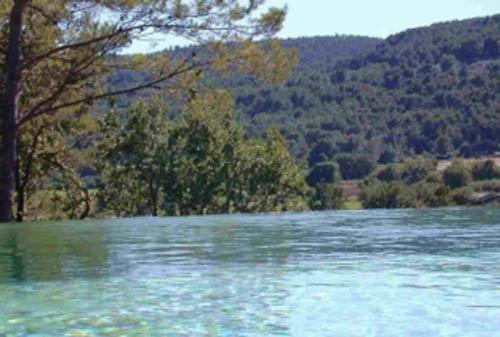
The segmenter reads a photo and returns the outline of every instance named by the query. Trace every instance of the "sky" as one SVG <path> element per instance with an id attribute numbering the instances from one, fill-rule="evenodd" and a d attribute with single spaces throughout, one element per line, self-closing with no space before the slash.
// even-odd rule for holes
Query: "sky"
<path id="1" fill-rule="evenodd" d="M 429 25 L 437 22 L 491 15 L 500 13 L 500 0 L 267 0 L 268 6 L 288 6 L 288 15 L 282 31 L 277 35 L 281 38 L 340 34 L 361 35 L 383 38 L 407 29 Z M 189 44 L 188 42 L 171 36 L 155 38 L 155 45 L 148 41 L 137 41 L 124 53 L 147 53 L 161 50 L 167 47 Z"/>

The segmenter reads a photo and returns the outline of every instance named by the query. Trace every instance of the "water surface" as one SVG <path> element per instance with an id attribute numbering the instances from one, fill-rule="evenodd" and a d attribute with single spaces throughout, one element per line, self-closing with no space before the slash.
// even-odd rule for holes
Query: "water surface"
<path id="1" fill-rule="evenodd" d="M 243 336 L 352 337 L 356 336 L 405 337 L 460 336 L 483 337 L 500 337 L 500 208 L 335 212 L 250 216 L 245 215 L 154 219 L 148 218 L 79 222 L 43 222 L 0 226 L 0 337 L 27 336 L 33 337 L 58 336 Z"/>

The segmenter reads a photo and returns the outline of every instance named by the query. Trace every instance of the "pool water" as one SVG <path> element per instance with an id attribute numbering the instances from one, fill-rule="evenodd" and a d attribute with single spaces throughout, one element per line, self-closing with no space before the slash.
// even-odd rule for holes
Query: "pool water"
<path id="1" fill-rule="evenodd" d="M 500 336 L 500 209 L 487 208 L 466 209 L 350 211 L 273 215 L 243 215 L 173 218 L 143 218 L 78 222 L 39 222 L 0 226 L 0 337 L 91 336 L 228 336 L 367 337 Z"/>

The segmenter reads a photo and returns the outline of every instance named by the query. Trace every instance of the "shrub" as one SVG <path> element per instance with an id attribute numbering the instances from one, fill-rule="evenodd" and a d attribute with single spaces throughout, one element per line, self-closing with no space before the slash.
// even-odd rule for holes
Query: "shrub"
<path id="1" fill-rule="evenodd" d="M 411 208 L 434 207 L 440 207 L 447 206 L 452 204 L 451 191 L 449 187 L 441 183 L 431 183 L 421 182 L 411 185 L 406 185 L 399 182 L 386 182 L 374 181 L 364 187 L 361 194 L 361 198 L 362 203 L 365 208 Z"/>
<path id="2" fill-rule="evenodd" d="M 373 160 L 367 155 L 361 154 L 353 154 L 343 153 L 335 156 L 335 160 L 339 165 L 342 178 L 347 180 L 356 179 L 361 179 L 367 177 L 375 168 L 375 164 Z"/>
<path id="3" fill-rule="evenodd" d="M 472 169 L 472 175 L 474 180 L 488 180 L 500 178 L 500 167 L 497 166 L 493 160 L 488 160 L 475 163 Z"/>
<path id="4" fill-rule="evenodd" d="M 315 193 L 311 201 L 311 208 L 317 210 L 324 210 L 339 209 L 343 206 L 344 200 L 343 190 L 342 187 L 334 184 L 319 184 L 315 189 Z"/>
<path id="5" fill-rule="evenodd" d="M 394 163 L 398 161 L 398 152 L 395 150 L 390 148 L 385 150 L 380 154 L 378 162 L 381 164 L 385 164 Z"/>
<path id="6" fill-rule="evenodd" d="M 365 186 L 361 191 L 360 199 L 364 208 L 398 208 L 398 195 L 402 187 L 401 183 L 397 182 L 381 182 L 377 181 Z"/>
<path id="7" fill-rule="evenodd" d="M 398 208 L 421 208 L 425 206 L 421 200 L 419 200 L 416 188 L 409 186 L 403 186 L 405 187 L 401 188 L 398 194 L 397 199 Z"/>
<path id="8" fill-rule="evenodd" d="M 463 188 L 458 188 L 452 191 L 451 194 L 451 198 L 456 205 L 465 205 L 469 203 L 470 203 L 472 197 L 473 191 L 470 187 L 461 187 Z"/>
<path id="9" fill-rule="evenodd" d="M 466 186 L 472 180 L 471 174 L 469 169 L 463 160 L 456 160 L 451 163 L 451 165 L 446 168 L 443 174 L 443 180 L 446 185 L 454 189 Z"/>
<path id="10" fill-rule="evenodd" d="M 408 184 L 412 184 L 424 180 L 426 176 L 434 170 L 436 165 L 435 161 L 430 160 L 426 159 L 412 159 L 404 162 L 401 169 L 401 179 Z"/>
<path id="11" fill-rule="evenodd" d="M 309 158 L 309 166 L 313 166 L 321 162 L 328 161 L 331 159 L 338 150 L 329 142 L 325 141 L 321 141 L 313 147 L 310 153 Z"/>
<path id="12" fill-rule="evenodd" d="M 451 191 L 449 187 L 441 183 L 420 183 L 415 186 L 417 190 L 418 199 L 427 207 L 439 207 L 448 206 L 452 204 L 450 194 Z"/>
<path id="13" fill-rule="evenodd" d="M 392 165 L 388 165 L 379 170 L 374 173 L 374 177 L 379 180 L 381 181 L 388 182 L 399 180 L 401 179 L 401 171 L 398 165 L 394 164 Z"/>
<path id="14" fill-rule="evenodd" d="M 443 184 L 439 183 L 431 183 L 421 182 L 402 189 L 398 198 L 398 203 L 399 207 L 404 208 L 440 207 L 447 206 L 453 204 L 450 195 L 450 188 Z"/>
<path id="15" fill-rule="evenodd" d="M 430 172 L 432 173 L 428 174 L 424 181 L 427 183 L 442 183 L 443 179 L 442 174 L 438 172 Z"/>
<path id="16" fill-rule="evenodd" d="M 339 183 L 340 179 L 339 165 L 334 162 L 321 162 L 323 163 L 316 164 L 311 170 L 307 178 L 307 183 L 311 186 L 316 186 L 320 184 L 330 184 Z"/>
<path id="17" fill-rule="evenodd" d="M 491 180 L 487 180 L 474 182 L 470 185 L 473 190 L 477 192 L 493 192 L 500 193 L 500 179 L 493 179 Z"/>

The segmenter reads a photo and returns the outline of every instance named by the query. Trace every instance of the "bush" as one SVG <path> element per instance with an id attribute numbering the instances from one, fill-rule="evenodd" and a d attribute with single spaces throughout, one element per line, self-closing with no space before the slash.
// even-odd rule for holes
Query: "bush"
<path id="1" fill-rule="evenodd" d="M 464 187 L 453 190 L 451 194 L 451 198 L 456 205 L 465 205 L 470 203 L 472 197 L 473 191 L 470 187 Z"/>
<path id="2" fill-rule="evenodd" d="M 313 147 L 310 153 L 309 158 L 309 166 L 311 167 L 321 162 L 328 161 L 333 157 L 336 151 L 338 151 L 332 144 L 326 141 L 321 141 Z"/>
<path id="3" fill-rule="evenodd" d="M 373 160 L 367 155 L 361 154 L 353 154 L 343 153 L 335 156 L 335 160 L 339 165 L 342 178 L 348 180 L 357 179 L 361 179 L 367 177 L 375 168 L 375 164 Z"/>
<path id="4" fill-rule="evenodd" d="M 399 158 L 398 153 L 396 150 L 392 149 L 386 149 L 380 154 L 379 158 L 378 163 L 382 164 L 386 164 L 393 163 L 397 162 Z"/>
<path id="5" fill-rule="evenodd" d="M 340 179 L 339 165 L 334 162 L 321 162 L 323 163 L 316 164 L 311 170 L 307 178 L 307 183 L 311 186 L 316 186 L 320 184 L 330 184 L 339 183 Z"/>
<path id="6" fill-rule="evenodd" d="M 425 207 L 442 207 L 451 205 L 451 200 L 450 193 L 451 191 L 449 187 L 441 183 L 422 183 L 415 184 L 415 188 L 417 191 L 417 197 Z"/>
<path id="7" fill-rule="evenodd" d="M 401 178 L 404 182 L 408 184 L 412 184 L 423 180 L 434 170 L 436 165 L 435 161 L 430 160 L 426 159 L 412 159 L 404 162 L 401 169 Z"/>
<path id="8" fill-rule="evenodd" d="M 400 180 L 401 178 L 401 174 L 399 166 L 395 164 L 391 165 L 388 165 L 379 170 L 374 173 L 374 177 L 379 180 L 384 182 L 388 182 Z"/>
<path id="9" fill-rule="evenodd" d="M 422 208 L 425 206 L 422 201 L 418 199 L 417 189 L 409 186 L 403 186 L 405 187 L 401 188 L 397 196 L 397 202 L 398 208 Z"/>
<path id="10" fill-rule="evenodd" d="M 403 208 L 440 207 L 447 206 L 452 204 L 449 187 L 439 183 L 430 183 L 420 182 L 401 189 L 398 198 L 398 207 Z"/>
<path id="11" fill-rule="evenodd" d="M 311 208 L 317 210 L 325 210 L 338 209 L 342 208 L 344 202 L 344 198 L 343 191 L 342 187 L 334 184 L 319 184 L 315 189 L 315 193 L 311 201 Z"/>
<path id="12" fill-rule="evenodd" d="M 473 190 L 477 192 L 491 192 L 500 193 L 500 179 L 493 179 L 491 180 L 487 180 L 474 182 L 470 185 Z"/>
<path id="13" fill-rule="evenodd" d="M 474 180 L 488 180 L 500 178 L 500 167 L 497 166 L 493 160 L 488 160 L 475 163 L 472 169 L 472 175 Z"/>
<path id="14" fill-rule="evenodd" d="M 443 179 L 442 174 L 438 172 L 430 172 L 432 173 L 428 174 L 424 181 L 427 183 L 442 183 Z"/>
<path id="15" fill-rule="evenodd" d="M 365 208 L 411 208 L 434 207 L 440 207 L 447 206 L 452 204 L 451 191 L 449 187 L 441 183 L 430 183 L 422 182 L 411 185 L 406 185 L 399 182 L 386 182 L 374 181 L 364 187 L 361 194 L 361 198 L 362 203 Z"/>
<path id="16" fill-rule="evenodd" d="M 469 169 L 463 160 L 456 160 L 451 163 L 451 165 L 446 168 L 443 174 L 443 180 L 445 184 L 453 189 L 463 187 L 469 184 L 472 179 L 471 174 Z"/>
<path id="17" fill-rule="evenodd" d="M 402 187 L 401 183 L 397 182 L 381 182 L 377 181 L 365 186 L 361 191 L 360 199 L 364 208 L 398 208 L 398 195 Z"/>

